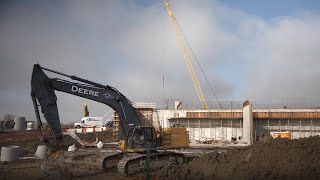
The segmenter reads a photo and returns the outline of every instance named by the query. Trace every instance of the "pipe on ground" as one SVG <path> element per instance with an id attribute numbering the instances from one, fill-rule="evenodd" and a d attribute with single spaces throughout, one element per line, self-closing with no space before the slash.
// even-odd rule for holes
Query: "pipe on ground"
<path id="1" fill-rule="evenodd" d="M 1 162 L 9 162 L 19 160 L 20 154 L 20 147 L 18 146 L 13 145 L 11 146 L 3 146 L 1 149 Z"/>

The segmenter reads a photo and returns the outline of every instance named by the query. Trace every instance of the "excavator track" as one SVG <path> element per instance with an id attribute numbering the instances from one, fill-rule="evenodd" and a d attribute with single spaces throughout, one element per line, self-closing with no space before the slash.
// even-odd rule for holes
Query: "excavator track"
<path id="1" fill-rule="evenodd" d="M 126 176 L 139 173 L 141 170 L 140 160 L 145 158 L 144 154 L 126 154 L 123 159 L 120 160 L 118 164 L 118 172 L 122 173 L 121 174 Z M 131 167 L 129 170 L 128 167 L 128 162 L 130 162 Z"/>
<path id="2" fill-rule="evenodd" d="M 124 154 L 123 152 L 113 152 L 111 153 L 103 156 L 97 161 L 101 163 L 99 163 L 99 169 L 102 169 L 106 171 L 116 171 L 119 162 L 122 158 Z"/>
<path id="3" fill-rule="evenodd" d="M 140 154 L 135 153 L 131 154 L 127 154 L 119 161 L 118 166 L 118 172 L 126 176 L 128 176 L 140 173 L 145 171 L 146 162 L 147 154 Z M 186 157 L 182 154 L 171 152 L 160 152 L 158 153 L 152 153 L 150 156 L 150 170 L 153 171 L 157 170 L 170 164 L 181 164 L 185 162 L 186 162 Z"/>

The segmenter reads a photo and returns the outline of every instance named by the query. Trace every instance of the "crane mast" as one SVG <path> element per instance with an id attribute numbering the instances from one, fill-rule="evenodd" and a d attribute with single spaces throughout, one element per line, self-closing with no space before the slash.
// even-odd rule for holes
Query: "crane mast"
<path id="1" fill-rule="evenodd" d="M 192 80 L 198 96 L 202 107 L 204 109 L 209 109 L 208 105 L 207 104 L 201 88 L 195 71 L 193 67 L 189 53 L 183 37 L 183 34 L 179 25 L 174 15 L 172 9 L 171 11 L 170 5 L 168 2 L 164 2 L 169 15 L 169 17 L 170 21 L 173 26 L 178 42 L 183 54 L 184 58 L 186 64 L 190 75 Z"/>

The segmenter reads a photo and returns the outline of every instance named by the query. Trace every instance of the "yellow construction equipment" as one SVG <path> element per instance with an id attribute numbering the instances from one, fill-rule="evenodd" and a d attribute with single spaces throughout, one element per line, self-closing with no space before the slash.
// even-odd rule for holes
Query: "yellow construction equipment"
<path id="1" fill-rule="evenodd" d="M 163 133 L 162 144 L 164 148 L 185 147 L 189 147 L 189 133 L 186 129 L 185 127 L 171 127 L 169 128 L 165 128 L 163 129 Z"/>
<path id="2" fill-rule="evenodd" d="M 271 137 L 274 138 L 285 138 L 292 139 L 292 135 L 291 132 L 287 131 L 283 132 L 270 132 Z"/>
<path id="3" fill-rule="evenodd" d="M 173 26 L 175 32 L 177 37 L 178 42 L 183 54 L 185 62 L 187 65 L 188 70 L 192 80 L 198 96 L 203 109 L 209 109 L 208 105 L 207 104 L 201 88 L 195 71 L 193 67 L 189 53 L 187 47 L 185 43 L 185 39 L 183 35 L 182 31 L 174 15 L 172 9 L 171 11 L 170 5 L 168 2 L 164 2 L 169 15 L 170 21 Z"/>

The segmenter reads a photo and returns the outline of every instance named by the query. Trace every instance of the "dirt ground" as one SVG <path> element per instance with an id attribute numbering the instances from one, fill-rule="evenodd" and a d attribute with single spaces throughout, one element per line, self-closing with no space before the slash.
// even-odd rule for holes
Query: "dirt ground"
<path id="1" fill-rule="evenodd" d="M 18 132 L 1 132 L 0 135 L 0 147 L 10 145 L 15 145 L 20 146 L 21 150 L 21 156 L 33 156 L 36 151 L 37 147 L 42 144 L 40 140 L 40 132 L 38 131 L 22 131 Z M 103 142 L 112 142 L 112 130 L 108 130 L 110 131 L 107 131 L 96 133 L 77 134 L 81 139 L 87 142 L 95 142 L 97 138 Z M 73 144 L 77 144 L 75 145 L 80 148 L 81 146 L 78 142 L 71 137 L 67 135 L 64 135 L 64 141 L 63 139 L 64 149 L 68 151 L 68 147 Z M 49 131 L 44 131 L 45 136 L 49 136 L 51 135 Z"/>
<path id="2" fill-rule="evenodd" d="M 169 165 L 161 170 L 152 173 L 152 179 L 254 179 L 320 179 L 320 137 L 311 137 L 300 139 L 291 140 L 285 139 L 271 139 L 259 142 L 252 146 L 247 147 L 226 149 L 205 154 L 189 162 L 180 166 Z M 97 160 L 103 154 L 113 150 L 105 149 L 88 148 L 84 151 L 66 152 L 65 155 L 68 168 L 72 175 L 72 179 L 145 179 L 143 174 L 131 177 L 125 177 L 116 172 L 105 172 L 97 167 L 99 163 Z M 24 159 L 16 162 L 6 163 L 0 163 L 0 179 L 50 179 L 41 174 L 40 167 L 42 160 L 28 159 Z M 34 132 L 28 135 L 22 133 L 15 136 L 11 136 L 0 134 L 0 146 L 11 145 L 17 145 L 21 147 L 23 157 L 33 157 L 37 147 L 40 143 L 39 136 Z M 94 142 L 97 136 L 102 142 L 110 142 L 112 139 L 112 131 L 106 131 L 108 132 L 96 133 L 78 134 L 81 138 L 88 142 Z M 81 147 L 75 140 L 68 136 L 64 136 L 65 150 L 71 145 L 75 144 L 79 147 Z"/>
<path id="3" fill-rule="evenodd" d="M 95 148 L 90 148 L 85 151 L 67 152 L 65 153 L 66 161 L 68 168 L 72 175 L 72 179 L 103 179 L 107 178 L 118 179 L 128 179 L 127 177 L 124 177 L 116 172 L 105 172 L 97 167 L 99 162 L 95 161 L 103 154 L 106 154 L 105 150 L 99 150 Z M 28 158 L 26 159 L 20 159 L 19 161 L 7 163 L 0 163 L 0 179 L 40 179 L 50 179 L 41 173 L 40 167 L 43 161 L 44 160 L 37 160 Z M 20 146 L 21 150 L 21 157 L 33 157 L 36 151 L 37 147 L 41 144 L 40 139 L 40 133 L 35 131 L 23 131 L 16 133 L 0 133 L 0 147 L 10 145 L 16 145 Z M 104 132 L 81 134 L 77 134 L 80 138 L 88 142 L 94 142 L 96 139 L 96 137 L 103 142 L 112 142 L 112 130 Z M 75 144 L 79 148 L 82 146 L 79 143 L 69 136 L 65 134 L 64 139 L 64 149 L 67 150 L 70 145 Z M 137 176 L 135 177 L 130 177 L 129 179 L 143 179 L 142 176 Z"/>
<path id="4" fill-rule="evenodd" d="M 220 153 L 216 152 L 204 155 L 188 163 L 181 166 L 167 166 L 156 173 L 159 179 L 240 179 L 320 179 L 320 137 L 313 137 L 293 140 L 285 139 L 277 139 L 259 142 L 252 146 L 239 149 L 230 149 L 225 153 Z"/>

